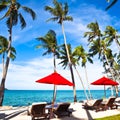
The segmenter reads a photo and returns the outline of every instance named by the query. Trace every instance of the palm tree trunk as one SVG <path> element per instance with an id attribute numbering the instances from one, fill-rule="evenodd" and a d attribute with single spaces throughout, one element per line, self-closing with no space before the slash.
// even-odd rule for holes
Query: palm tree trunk
<path id="1" fill-rule="evenodd" d="M 113 80 L 115 80 L 116 82 L 116 80 L 114 76 L 113 72 L 109 63 L 106 55 L 104 53 L 106 61 L 109 67 L 111 75 L 112 75 Z M 118 97 L 118 89 L 116 85 L 115 89 L 116 93 L 116 97 Z"/>
<path id="2" fill-rule="evenodd" d="M 86 67 L 87 66 L 84 66 L 86 79 L 88 88 L 88 91 L 90 99 L 92 99 L 92 96 L 90 91 L 90 87 L 89 83 L 88 78 Z"/>
<path id="3" fill-rule="evenodd" d="M 55 84 L 54 86 L 53 99 L 52 103 L 54 104 L 54 103 L 56 99 L 57 90 L 57 86 Z M 56 64 L 55 53 L 53 53 L 53 60 L 54 68 L 54 72 L 56 72 Z"/>
<path id="4" fill-rule="evenodd" d="M 89 100 L 88 96 L 86 92 L 86 90 L 84 86 L 83 82 L 79 73 L 75 66 L 74 67 L 75 69 L 81 82 L 84 92 L 85 95 L 87 100 Z"/>
<path id="5" fill-rule="evenodd" d="M 120 44 L 116 36 L 115 37 L 115 41 L 117 46 L 119 50 L 120 53 Z"/>
<path id="6" fill-rule="evenodd" d="M 3 74 L 1 82 L 0 91 L 0 106 L 2 106 L 4 97 L 5 83 L 8 69 L 10 60 L 11 49 L 12 35 L 12 17 L 10 17 L 10 29 L 8 30 L 9 32 L 9 38 L 8 47 L 8 51 L 5 65 L 3 69 Z"/>
<path id="7" fill-rule="evenodd" d="M 1 82 L 0 91 L 0 106 L 2 106 L 3 101 L 4 97 L 5 83 L 6 78 L 9 65 L 10 57 L 10 52 L 12 51 L 8 51 L 8 55 L 7 58 L 6 63 L 3 69 L 3 74 Z"/>
<path id="8" fill-rule="evenodd" d="M 74 76 L 73 71 L 72 64 L 69 64 L 71 75 L 72 81 L 74 85 L 73 86 L 74 98 L 74 102 L 77 102 L 76 90 L 75 85 Z"/>
<path id="9" fill-rule="evenodd" d="M 62 21 L 61 27 L 62 25 L 62 31 L 64 39 L 65 49 L 66 47 L 67 56 L 69 64 L 69 67 L 71 74 L 72 81 L 74 85 L 73 86 L 74 98 L 74 102 L 77 102 L 76 91 L 75 82 L 73 73 L 72 64 L 71 62 L 69 53 L 66 40 L 66 35 L 65 34 L 63 22 Z"/>

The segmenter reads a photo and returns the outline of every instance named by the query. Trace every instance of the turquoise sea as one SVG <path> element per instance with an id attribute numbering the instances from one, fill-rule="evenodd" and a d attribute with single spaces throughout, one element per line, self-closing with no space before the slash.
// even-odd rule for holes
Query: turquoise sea
<path id="1" fill-rule="evenodd" d="M 42 101 L 50 103 L 52 101 L 53 95 L 53 90 L 5 90 L 5 95 L 3 105 L 21 106 L 26 106 L 33 103 L 34 102 L 44 102 Z M 57 90 L 56 102 L 73 102 L 73 91 L 71 90 Z M 103 98 L 104 96 L 104 90 L 91 90 L 92 96 L 95 99 Z M 81 101 L 86 99 L 85 94 L 84 96 L 84 91 L 82 90 L 77 90 L 77 101 Z M 110 90 L 106 90 L 106 94 L 107 94 L 106 96 L 107 98 L 111 96 L 111 92 Z"/>

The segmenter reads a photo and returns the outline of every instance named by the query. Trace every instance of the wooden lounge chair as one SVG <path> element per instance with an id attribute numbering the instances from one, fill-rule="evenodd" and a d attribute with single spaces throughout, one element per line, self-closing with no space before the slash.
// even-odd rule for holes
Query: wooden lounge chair
<path id="1" fill-rule="evenodd" d="M 101 110 L 102 108 L 101 104 L 103 100 L 101 99 L 97 99 L 99 100 L 95 100 L 91 102 L 87 102 L 81 105 L 86 109 L 88 109 L 95 110 L 97 112 Z"/>
<path id="2" fill-rule="evenodd" d="M 111 97 L 111 99 L 110 97 L 106 103 L 102 103 L 103 110 L 106 110 L 110 108 L 111 109 L 117 109 L 118 107 L 118 106 L 115 102 L 116 97 L 115 99 L 115 97 Z"/>
<path id="3" fill-rule="evenodd" d="M 69 116 L 69 118 L 72 112 L 69 108 L 70 104 L 71 103 L 62 103 L 60 104 L 59 104 L 57 108 L 53 110 L 53 112 L 56 116 L 57 115 L 58 118 L 65 116 Z"/>
<path id="4" fill-rule="evenodd" d="M 31 114 L 32 120 L 33 120 L 37 118 L 38 119 L 43 118 L 41 119 L 47 118 L 48 114 L 46 113 L 45 112 L 45 107 L 47 103 L 45 102 L 40 102 L 42 103 L 38 103 L 32 104 L 30 111 L 30 116 Z"/>

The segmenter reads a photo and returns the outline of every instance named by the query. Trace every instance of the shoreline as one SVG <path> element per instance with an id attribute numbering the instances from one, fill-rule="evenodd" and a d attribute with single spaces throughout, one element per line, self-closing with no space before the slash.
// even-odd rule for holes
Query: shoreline
<path id="1" fill-rule="evenodd" d="M 3 100 L 3 105 L 9 106 L 11 105 L 15 107 L 22 106 L 27 106 L 33 103 L 34 102 L 45 102 L 50 103 L 52 101 L 53 97 L 53 90 L 31 90 L 33 91 L 29 90 L 6 90 L 5 93 L 4 102 Z M 56 102 L 72 102 L 74 101 L 73 90 L 57 90 Z M 94 99 L 98 99 L 103 98 L 104 94 L 104 90 L 93 90 L 92 92 L 91 90 L 92 98 Z M 81 102 L 80 101 L 86 100 L 86 96 L 84 95 L 84 91 L 82 90 L 78 90 L 77 93 L 77 102 Z M 107 91 L 107 99 L 110 95 L 111 97 L 111 91 Z M 119 95 L 120 97 L 120 94 Z"/>
<path id="2" fill-rule="evenodd" d="M 54 118 L 51 120 L 91 120 L 96 118 L 100 118 L 104 117 L 109 116 L 120 114 L 120 107 L 117 108 L 119 109 L 117 109 L 102 111 L 95 112 L 94 110 L 89 110 L 83 109 L 82 104 L 82 103 L 77 102 L 75 103 L 71 103 L 70 108 L 72 108 L 74 110 L 71 116 L 72 117 L 65 117 L 61 119 L 62 118 L 57 119 L 59 118 Z M 19 120 L 30 120 L 31 118 L 32 117 L 27 115 L 27 111 L 29 106 L 15 107 L 8 106 L 9 109 L 1 110 L 0 111 L 0 119 L 4 119 Z"/>

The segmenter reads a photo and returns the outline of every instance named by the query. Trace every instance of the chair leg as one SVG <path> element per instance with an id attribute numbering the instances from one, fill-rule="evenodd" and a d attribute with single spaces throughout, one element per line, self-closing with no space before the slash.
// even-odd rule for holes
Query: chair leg
<path id="1" fill-rule="evenodd" d="M 34 120 L 34 118 L 33 116 L 31 120 Z"/>

